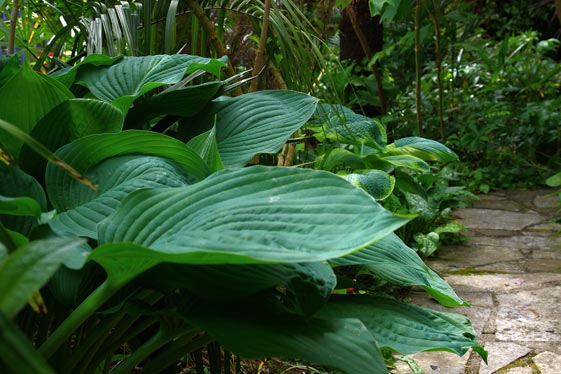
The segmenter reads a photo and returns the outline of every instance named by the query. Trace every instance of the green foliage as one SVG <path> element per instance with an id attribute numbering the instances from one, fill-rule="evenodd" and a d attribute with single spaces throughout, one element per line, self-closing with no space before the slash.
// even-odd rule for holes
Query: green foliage
<path id="1" fill-rule="evenodd" d="M 350 262 L 399 285 L 421 285 L 440 303 L 448 306 L 467 305 L 392 232 L 409 220 L 389 212 L 367 193 L 329 171 L 263 166 L 243 167 L 257 153 L 276 153 L 289 136 L 313 115 L 318 100 L 294 91 L 264 91 L 232 98 L 220 96 L 229 83 L 217 80 L 201 84 L 186 84 L 193 69 L 203 69 L 216 76 L 224 60 L 178 55 L 112 58 L 92 56 L 54 78 L 39 76 L 25 67 L 1 72 L 3 87 L 25 85 L 28 101 L 19 108 L 26 117 L 8 113 L 18 131 L 0 113 L 3 151 L 0 192 L 0 278 L 10 287 L 0 296 L 1 358 L 3 373 L 22 368 L 34 372 L 127 373 L 140 366 L 147 372 L 181 369 L 176 363 L 215 340 L 227 349 L 252 359 L 270 355 L 298 357 L 350 373 L 386 372 L 379 346 L 408 353 L 426 350 L 446 350 L 462 355 L 471 347 L 485 354 L 475 340 L 473 328 L 464 317 L 428 310 L 372 294 L 331 296 L 340 287 L 332 267 Z M 372 168 L 356 180 L 375 194 L 387 195 L 393 184 L 390 169 L 406 166 L 419 171 L 429 167 L 423 159 L 452 160 L 457 156 L 437 142 L 415 137 L 386 145 L 384 128 L 366 119 L 355 117 L 358 128 L 350 129 L 330 116 L 330 134 L 356 140 L 356 147 L 344 150 L 364 166 L 378 163 L 389 167 L 382 171 Z M 60 158 L 55 158 L 23 134 L 35 134 Z M 3 95 L 0 105 L 12 109 L 19 95 Z M 179 91 L 184 98 L 205 101 L 193 106 L 169 95 Z M 38 149 L 51 161 L 47 166 L 29 155 Z M 61 158 L 71 164 L 78 172 L 61 169 Z M 24 306 L 26 301 L 45 315 Z M 343 164 L 330 160 L 336 170 Z M 153 113 L 141 122 L 142 113 Z M 125 123 L 136 129 L 122 130 Z M 50 138 L 48 128 L 58 135 Z"/>

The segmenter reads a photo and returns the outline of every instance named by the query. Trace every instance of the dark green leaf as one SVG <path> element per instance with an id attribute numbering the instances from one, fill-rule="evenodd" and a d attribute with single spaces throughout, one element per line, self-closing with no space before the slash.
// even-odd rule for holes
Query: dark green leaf
<path id="1" fill-rule="evenodd" d="M 411 354 L 423 351 L 447 351 L 462 356 L 471 348 L 486 358 L 486 353 L 476 340 L 474 331 L 468 318 L 461 315 L 436 311 L 412 305 L 399 302 L 386 296 L 380 296 L 372 297 L 368 296 L 334 295 L 328 304 L 319 313 L 319 318 L 356 318 L 361 320 L 374 337 L 380 346 L 390 348 L 402 354 Z"/>
<path id="2" fill-rule="evenodd" d="M 422 261 L 414 250 L 405 245 L 401 239 L 394 234 L 391 234 L 362 250 L 347 256 L 331 260 L 332 263 L 338 265 L 364 265 L 364 268 L 370 271 L 385 280 L 393 284 L 401 286 L 421 286 L 442 305 L 450 307 L 463 306 L 469 306 L 466 302 L 459 298 L 451 287 Z"/>
<path id="3" fill-rule="evenodd" d="M 10 370 L 11 373 L 55 374 L 55 371 L 51 369 L 46 361 L 41 355 L 37 353 L 32 343 L 27 338 L 23 332 L 0 310 L 0 358 Z"/>
<path id="4" fill-rule="evenodd" d="M 244 166 L 257 153 L 274 153 L 278 152 L 287 139 L 308 120 L 315 110 L 317 99 L 298 92 L 283 90 L 274 91 L 261 91 L 223 100 L 217 101 L 213 107 L 217 114 L 216 125 L 216 137 L 222 161 L 227 168 Z"/>
<path id="5" fill-rule="evenodd" d="M 135 154 L 149 155 L 166 158 L 177 164 L 191 177 L 195 179 L 204 179 L 210 172 L 207 165 L 194 150 L 177 140 L 161 134 L 145 131 L 132 130 L 119 133 L 93 135 L 78 139 L 60 149 L 57 154 L 82 171 L 87 171 L 103 161 L 112 157 Z M 60 212 L 64 212 L 92 199 L 97 193 L 88 190 L 54 166 L 48 165 L 46 175 L 47 190 L 52 204 Z"/>
<path id="6" fill-rule="evenodd" d="M 360 321 L 356 319 L 335 317 L 328 319 L 308 318 L 287 314 L 277 314 L 267 309 L 263 310 L 246 302 L 241 305 L 237 303 L 219 305 L 198 303 L 187 310 L 184 314 L 188 321 L 203 328 L 223 346 L 241 356 L 250 358 L 277 357 L 294 357 L 339 369 L 349 374 L 387 373 L 387 369 L 376 343 L 372 336 Z"/>
<path id="7" fill-rule="evenodd" d="M 78 246 L 84 241 L 73 237 L 63 239 L 50 239 L 33 241 L 19 248 L 8 257 L 0 266 L 0 284 L 2 284 L 2 293 L 0 293 L 0 311 L 6 314 L 10 318 L 14 317 L 25 304 L 32 293 L 42 287 L 48 280 L 68 255 Z"/>
<path id="8" fill-rule="evenodd" d="M 55 80 L 47 76 L 39 74 L 31 69 L 27 64 L 24 64 L 18 73 L 11 77 L 0 89 L 0 119 L 1 119 L 13 124 L 25 133 L 29 134 L 38 121 L 51 110 L 64 101 L 68 100 L 74 96 L 61 84 Z M 9 152 L 17 158 L 23 142 L 13 137 L 4 131 L 0 129 L 0 143 L 4 144 Z"/>

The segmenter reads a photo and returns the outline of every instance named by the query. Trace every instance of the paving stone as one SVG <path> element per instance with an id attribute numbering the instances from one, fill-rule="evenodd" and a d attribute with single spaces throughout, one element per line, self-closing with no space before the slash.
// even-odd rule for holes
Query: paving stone
<path id="1" fill-rule="evenodd" d="M 458 292 L 474 292 L 491 291 L 501 293 L 507 293 L 521 290 L 522 289 L 533 289 L 542 287 L 547 284 L 554 282 L 561 282 L 561 274 L 557 273 L 540 273 L 534 274 L 528 273 L 523 275 L 515 274 L 496 274 L 474 275 L 448 275 L 443 278 Z"/>
<path id="2" fill-rule="evenodd" d="M 544 221 L 544 217 L 536 213 L 525 213 L 504 211 L 500 210 L 478 209 L 461 209 L 454 212 L 454 215 L 460 217 L 459 222 L 470 229 L 479 230 L 495 230 L 516 231 L 520 231 L 529 226 L 538 224 Z"/>
<path id="3" fill-rule="evenodd" d="M 539 272 L 557 272 L 561 271 L 561 258 L 540 258 L 536 259 L 526 260 L 525 269 L 528 272 L 538 273 Z"/>
<path id="4" fill-rule="evenodd" d="M 504 237 L 486 236 L 473 236 L 466 247 L 488 246 L 497 247 L 506 247 L 520 249 L 542 250 L 549 247 L 550 239 L 550 235 L 545 236 L 525 235 L 515 235 Z"/>
<path id="5" fill-rule="evenodd" d="M 506 366 L 531 352 L 531 349 L 525 346 L 509 342 L 487 342 L 484 347 L 488 352 L 488 366 L 482 363 L 479 370 L 479 374 L 490 374 Z"/>
<path id="6" fill-rule="evenodd" d="M 505 197 L 498 197 L 494 199 L 483 199 L 480 201 L 475 203 L 474 207 L 478 209 L 490 209 L 507 211 L 518 212 L 523 212 L 527 210 L 526 207 L 514 201 L 509 200 Z"/>
<path id="7" fill-rule="evenodd" d="M 427 374 L 465 374 L 465 366 L 469 357 L 469 353 L 467 353 L 461 357 L 449 352 L 422 352 L 407 357 L 413 358 L 422 370 Z M 411 374 L 411 371 L 407 364 L 403 362 L 399 362 L 396 364 L 397 370 L 392 373 L 401 374 Z"/>
<path id="8" fill-rule="evenodd" d="M 462 268 L 479 266 L 503 262 L 524 260 L 525 257 L 517 248 L 509 247 L 475 246 L 477 247 L 456 246 L 444 248 L 437 252 L 436 258 L 428 260 L 429 267 L 436 262 L 446 264 L 452 267 L 461 265 Z"/>
<path id="9" fill-rule="evenodd" d="M 560 231 L 561 229 L 561 225 L 557 223 L 551 222 L 545 222 L 547 223 L 543 223 L 535 225 L 530 226 L 524 229 L 524 232 L 529 233 L 538 233 L 553 234 Z"/>
<path id="10" fill-rule="evenodd" d="M 533 360 L 540 370 L 541 374 L 557 374 L 561 373 L 561 355 L 550 352 L 542 352 L 534 357 Z"/>
<path id="11" fill-rule="evenodd" d="M 541 352 L 548 351 L 561 355 L 561 341 L 548 341 L 546 342 L 528 342 L 524 343 L 526 344 L 535 352 Z"/>
<path id="12" fill-rule="evenodd" d="M 522 290 L 516 293 L 497 295 L 498 304 L 496 324 L 497 328 L 496 335 L 496 340 L 525 342 L 532 341 L 557 341 L 561 340 L 561 311 L 558 306 L 561 302 L 561 286 L 557 286 L 525 291 Z"/>
<path id="13" fill-rule="evenodd" d="M 523 366 L 525 367 L 517 367 L 508 369 L 505 373 L 506 374 L 531 374 L 533 373 L 533 369 L 532 368 L 528 366 Z"/>
<path id="14" fill-rule="evenodd" d="M 552 195 L 549 191 L 547 194 L 539 195 L 534 198 L 533 203 L 534 206 L 540 208 L 558 208 L 560 204 L 559 199 L 557 195 Z"/>

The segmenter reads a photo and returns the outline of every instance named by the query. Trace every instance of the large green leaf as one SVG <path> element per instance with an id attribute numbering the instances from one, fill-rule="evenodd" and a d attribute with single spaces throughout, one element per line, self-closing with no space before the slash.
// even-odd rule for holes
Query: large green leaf
<path id="1" fill-rule="evenodd" d="M 68 200 L 75 196 L 74 208 L 58 214 L 50 224 L 53 229 L 58 232 L 66 232 L 81 236 L 97 239 L 97 224 L 102 220 L 113 213 L 121 201 L 131 192 L 143 188 L 176 187 L 187 185 L 193 181 L 180 166 L 169 160 L 151 156 L 126 155 L 107 159 L 86 173 L 87 177 L 97 182 L 98 192 L 92 192 L 78 184 L 68 196 Z"/>
<path id="2" fill-rule="evenodd" d="M 308 262 L 310 263 L 282 264 L 221 265 L 196 265 L 160 264 L 142 275 L 140 279 L 141 284 L 168 292 L 178 289 L 183 289 L 202 299 L 227 301 L 255 295 L 266 290 L 282 287 L 285 305 L 295 313 L 303 315 L 311 315 L 324 305 L 336 285 L 336 278 L 330 266 L 324 262 Z M 167 274 L 163 278 L 160 274 Z"/>
<path id="3" fill-rule="evenodd" d="M 185 318 L 194 325 L 202 327 L 223 346 L 241 356 L 250 358 L 277 357 L 293 357 L 336 368 L 350 374 L 388 373 L 384 361 L 373 337 L 358 319 L 339 317 L 325 319 L 317 318 L 304 318 L 300 316 L 280 313 L 253 305 L 248 300 L 243 303 L 204 304 L 200 302 L 193 305 L 184 312 Z"/>
<path id="4" fill-rule="evenodd" d="M 339 177 L 327 172 L 302 169 L 267 167 L 253 167 L 236 170 L 218 172 L 201 182 L 183 188 L 143 190 L 129 195 L 112 216 L 100 225 L 100 243 L 121 242 L 130 242 L 160 250 L 165 253 L 204 252 L 212 264 L 213 254 L 220 258 L 225 254 L 249 257 L 261 261 L 299 262 L 324 260 L 352 252 L 382 238 L 407 221 L 386 211 L 369 196 Z"/>
<path id="5" fill-rule="evenodd" d="M 101 66 L 106 66 L 111 65 L 121 60 L 123 56 L 110 57 L 105 55 L 96 54 L 92 54 L 87 56 L 81 61 L 73 66 L 58 70 L 51 74 L 50 76 L 62 83 L 67 87 L 70 88 L 75 81 L 77 75 L 79 70 L 83 72 L 90 70 L 94 70 Z"/>
<path id="6" fill-rule="evenodd" d="M 308 120 L 314 112 L 318 100 L 312 97 L 299 92 L 284 90 L 262 91 L 222 100 L 216 102 L 212 109 L 217 111 L 216 128 L 216 137 L 222 161 L 227 168 L 244 166 L 256 153 L 273 153 L 278 152 L 287 139 Z"/>
<path id="7" fill-rule="evenodd" d="M 118 133 L 92 135 L 78 139 L 60 149 L 56 154 L 81 171 L 87 171 L 106 159 L 117 156 L 136 154 L 149 155 L 166 158 L 178 164 L 184 172 L 195 180 L 205 178 L 210 172 L 206 164 L 194 150 L 177 140 L 161 134 L 145 131 L 131 130 Z M 66 175 L 63 171 L 49 164 L 46 174 L 46 185 L 50 200 L 54 207 L 60 212 L 66 211 L 93 199 L 97 194 L 93 191 L 89 190 L 82 185 Z"/>
<path id="8" fill-rule="evenodd" d="M 136 105 L 128 112 L 126 120 L 126 128 L 141 128 L 150 120 L 160 115 L 172 115 L 184 117 L 190 117 L 195 115 L 204 109 L 211 99 L 212 100 L 224 84 L 221 80 L 198 85 L 185 87 L 177 89 L 162 92 L 147 99 Z"/>
<path id="9" fill-rule="evenodd" d="M 13 166 L 7 166 L 0 162 L 0 194 L 6 198 L 25 198 L 17 204 L 28 204 L 30 199 L 36 202 L 37 206 L 31 208 L 34 213 L 32 216 L 25 215 L 11 216 L 7 216 L 0 214 L 0 221 L 9 229 L 16 231 L 25 235 L 29 235 L 32 229 L 37 226 L 37 214 L 46 210 L 47 206 L 45 194 L 40 184 L 32 177 L 24 172 L 20 168 Z"/>
<path id="10" fill-rule="evenodd" d="M 0 88 L 13 76 L 19 71 L 19 60 L 17 55 L 7 56 L 3 54 L 0 58 Z"/>
<path id="11" fill-rule="evenodd" d="M 459 298 L 452 288 L 423 262 L 414 250 L 405 245 L 401 239 L 393 233 L 360 251 L 351 254 L 347 256 L 331 260 L 333 264 L 342 266 L 351 265 L 364 265 L 364 268 L 390 283 L 401 286 L 421 286 L 435 299 L 444 306 L 452 307 L 461 306 L 470 306 L 466 302 Z"/>
<path id="12" fill-rule="evenodd" d="M 458 156 L 450 149 L 441 143 L 433 140 L 417 137 L 408 137 L 397 140 L 392 144 L 388 146 L 387 151 L 388 154 L 397 155 L 411 155 L 424 160 L 431 160 L 443 162 L 458 161 Z"/>
<path id="13" fill-rule="evenodd" d="M 30 133 L 33 128 L 40 119 L 59 104 L 73 97 L 70 91 L 60 83 L 53 79 L 47 76 L 39 74 L 31 69 L 27 64 L 24 64 L 17 74 L 13 75 L 0 89 L 0 118 L 15 125 L 26 133 Z M 0 141 L 13 156 L 18 157 L 22 142 L 9 135 L 0 129 Z"/>
<path id="14" fill-rule="evenodd" d="M 0 214 L 4 214 L 20 216 L 29 216 L 34 217 L 38 219 L 41 217 L 41 207 L 39 203 L 35 200 L 31 198 L 27 197 L 8 197 L 0 195 Z"/>
<path id="15" fill-rule="evenodd" d="M 55 151 L 68 142 L 91 134 L 119 132 L 122 128 L 123 120 L 123 114 L 111 105 L 102 101 L 91 99 L 71 99 L 60 104 L 39 121 L 31 133 L 34 138 L 51 150 Z M 24 145 L 20 161 L 26 171 L 38 178 L 44 174 L 44 169 L 47 161 L 29 148 Z"/>
<path id="16" fill-rule="evenodd" d="M 215 173 L 203 181 L 187 187 L 163 189 L 146 189 L 129 194 L 114 213 L 98 226 L 100 246 L 88 258 L 99 263 L 117 280 L 125 281 L 162 262 L 193 264 L 208 264 L 280 262 L 291 263 L 322 261 L 350 253 L 384 237 L 407 221 L 386 211 L 364 192 L 354 187 L 343 179 L 330 173 L 305 169 L 277 168 L 259 166 Z"/>
<path id="17" fill-rule="evenodd" d="M 10 255 L 0 266 L 0 284 L 2 284 L 2 291 L 0 294 L 0 311 L 6 314 L 10 318 L 14 317 L 25 304 L 33 292 L 40 288 L 45 284 L 67 256 L 71 254 L 84 240 L 73 238 L 65 238 L 63 239 L 50 239 L 33 241 L 28 244 L 22 246 Z"/>
<path id="18" fill-rule="evenodd" d="M 139 57 L 125 57 L 115 64 L 108 66 L 101 66 L 96 69 L 79 70 L 76 78 L 77 82 L 86 85 L 97 98 L 111 103 L 126 113 L 134 100 L 140 96 L 158 87 L 179 82 L 185 74 L 201 69 L 218 76 L 221 68 L 225 65 L 225 58 L 214 59 L 182 54 L 175 55 L 155 55 Z"/>
<path id="19" fill-rule="evenodd" d="M 51 369 L 46 361 L 41 355 L 37 353 L 33 344 L 29 341 L 24 333 L 17 327 L 15 323 L 0 310 L 0 358 L 8 368 L 10 373 L 54 374 L 56 372 Z"/>
<path id="20" fill-rule="evenodd" d="M 386 296 L 372 297 L 368 296 L 334 295 L 328 304 L 318 313 L 320 318 L 356 318 L 361 320 L 371 333 L 381 347 L 387 347 L 403 354 L 411 354 L 423 351 L 448 351 L 463 356 L 471 347 L 485 358 L 487 353 L 479 346 L 476 340 L 474 331 L 468 318 L 462 315 L 436 311 L 412 305 L 399 302 Z"/>

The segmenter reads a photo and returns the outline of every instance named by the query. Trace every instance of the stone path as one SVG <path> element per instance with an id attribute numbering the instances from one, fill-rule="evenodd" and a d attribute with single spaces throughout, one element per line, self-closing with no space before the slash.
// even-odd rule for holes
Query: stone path
<path id="1" fill-rule="evenodd" d="M 547 221 L 555 215 L 558 208 L 556 196 L 547 196 L 552 190 L 514 191 L 480 196 L 481 201 L 475 203 L 473 208 L 459 210 L 455 212 L 459 222 L 469 229 L 468 235 L 471 239 L 467 245 L 446 247 L 439 251 L 436 257 L 428 261 L 429 266 L 443 276 L 454 288 L 459 296 L 470 303 L 472 307 L 450 309 L 441 307 L 421 292 L 414 292 L 412 298 L 414 303 L 435 309 L 451 311 L 466 315 L 471 319 L 479 341 L 489 353 L 488 366 L 472 351 L 461 357 L 445 352 L 416 354 L 412 357 L 426 374 L 561 374 L 561 239 L 552 239 L 552 234 L 561 227 Z M 412 373 L 407 364 L 398 361 L 396 374 Z"/>

